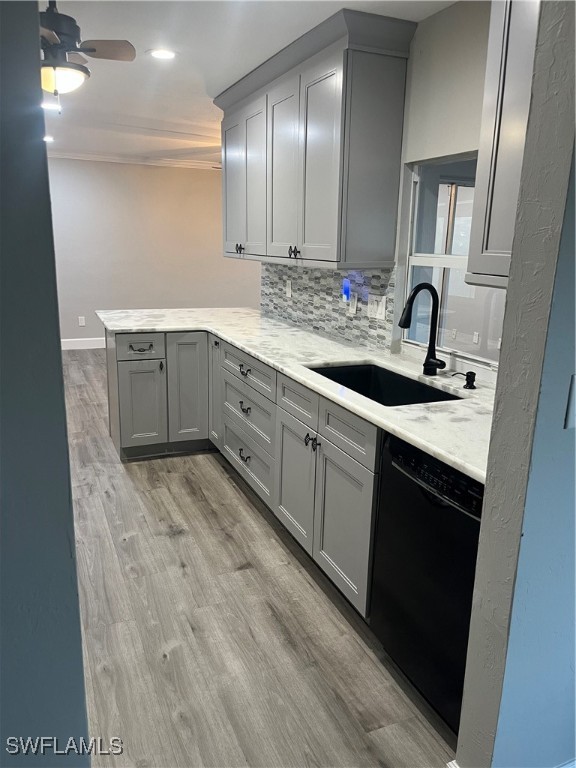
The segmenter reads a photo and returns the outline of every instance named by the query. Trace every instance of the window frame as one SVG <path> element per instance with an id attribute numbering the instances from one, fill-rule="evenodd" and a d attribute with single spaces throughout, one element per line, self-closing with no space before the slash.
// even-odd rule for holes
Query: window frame
<path id="1" fill-rule="evenodd" d="M 418 232 L 418 215 L 420 196 L 420 169 L 424 163 L 415 163 L 411 170 L 413 188 L 410 203 L 410 230 L 408 236 L 408 250 L 405 266 L 404 306 L 411 291 L 412 271 L 413 267 L 432 267 L 440 270 L 439 295 L 439 316 L 441 317 L 447 299 L 448 269 L 455 269 L 467 271 L 468 256 L 463 256 L 448 254 L 438 254 L 418 252 L 415 249 Z M 437 351 L 447 356 L 454 356 L 463 360 L 468 360 L 492 370 L 497 370 L 498 362 L 481 356 L 463 352 L 453 348 L 444 346 L 440 342 L 441 325 L 439 322 L 435 342 Z M 455 175 L 440 177 L 439 183 L 461 186 L 475 186 L 466 179 L 460 178 Z M 419 349 L 426 349 L 429 342 L 421 342 L 408 338 L 409 329 L 403 329 L 401 336 L 401 343 Z M 451 205 L 450 209 L 454 217 L 456 205 Z M 447 222 L 447 235 L 450 228 L 450 222 Z M 453 217 L 451 235 L 453 236 Z"/>

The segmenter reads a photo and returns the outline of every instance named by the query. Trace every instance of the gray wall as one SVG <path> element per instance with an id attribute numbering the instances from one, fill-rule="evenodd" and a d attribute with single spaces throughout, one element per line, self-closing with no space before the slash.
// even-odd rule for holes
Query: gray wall
<path id="1" fill-rule="evenodd" d="M 575 759 L 575 705 L 574 701 L 575 639 L 575 504 L 574 469 L 576 460 L 574 428 L 564 429 L 570 379 L 574 372 L 575 344 L 575 255 L 574 176 L 573 170 L 558 261 L 541 385 L 523 524 L 502 696 L 492 766 L 500 768 L 539 768 L 563 765 Z"/>
<path id="2" fill-rule="evenodd" d="M 76 160 L 50 159 L 49 164 L 57 267 L 61 333 L 63 339 L 103 337 L 103 327 L 94 315 L 95 309 L 240 306 L 259 307 L 260 265 L 256 262 L 241 262 L 223 257 L 221 222 L 221 173 L 217 171 L 146 166 Z M 78 316 L 86 317 L 86 327 L 78 327 Z"/>
<path id="3" fill-rule="evenodd" d="M 6 736 L 56 736 L 62 741 L 87 735 L 80 626 L 67 443 L 49 193 L 39 75 L 38 6 L 32 2 L 4 2 L 0 4 L 1 209 L 0 220 L 0 385 L 1 389 L 0 502 L 0 765 L 5 766 L 33 765 L 40 766 L 88 765 L 88 759 L 74 756 L 12 757 L 5 752 Z"/>
<path id="4" fill-rule="evenodd" d="M 479 145 L 490 10 L 490 2 L 459 2 L 419 23 L 411 45 L 408 65 L 403 154 L 405 163 L 477 150 Z"/>

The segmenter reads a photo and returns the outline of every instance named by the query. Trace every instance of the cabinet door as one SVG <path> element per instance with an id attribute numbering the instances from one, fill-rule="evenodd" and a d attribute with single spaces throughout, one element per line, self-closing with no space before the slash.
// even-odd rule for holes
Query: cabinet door
<path id="1" fill-rule="evenodd" d="M 236 253 L 238 244 L 244 244 L 246 239 L 246 175 L 245 152 L 245 122 L 242 114 L 238 113 L 225 118 L 222 124 L 223 209 L 223 226 L 224 248 L 226 253 Z"/>
<path id="2" fill-rule="evenodd" d="M 140 361 L 126 361 L 118 362 L 118 378 L 121 444 L 123 448 L 157 444 L 167 442 L 166 364 L 164 360 L 144 360 Z"/>
<path id="3" fill-rule="evenodd" d="M 534 54 L 539 12 L 539 0 L 508 0 L 492 3 L 483 110 L 473 210 L 468 268 L 468 272 L 507 277 L 509 270 L 526 130 L 530 103 Z"/>
<path id="4" fill-rule="evenodd" d="M 190 332 L 188 333 L 167 333 L 167 344 L 168 392 L 169 436 L 170 442 L 202 439 L 208 438 L 208 369 L 207 334 L 203 332 Z"/>
<path id="5" fill-rule="evenodd" d="M 288 249 L 296 246 L 298 238 L 298 202 L 300 198 L 298 188 L 299 75 L 285 80 L 268 93 L 268 158 L 267 211 L 268 221 L 267 236 L 268 240 L 267 251 L 269 255 L 289 258 Z"/>
<path id="6" fill-rule="evenodd" d="M 360 613 L 366 617 L 373 518 L 375 475 L 326 440 L 321 437 L 317 450 L 317 468 L 313 558 Z"/>
<path id="7" fill-rule="evenodd" d="M 266 210 L 266 186 L 267 142 L 266 97 L 262 97 L 244 112 L 245 135 L 246 181 L 245 185 L 246 197 L 246 219 L 245 254 L 266 256 L 267 243 L 266 232 L 267 223 Z"/>
<path id="8" fill-rule="evenodd" d="M 219 448 L 221 448 L 222 436 L 223 403 L 222 392 L 221 365 L 220 351 L 221 353 L 221 345 L 220 340 L 210 334 L 208 342 L 209 344 L 208 360 L 209 372 L 208 370 L 209 388 L 209 412 L 208 416 L 209 426 L 209 439 Z"/>
<path id="9" fill-rule="evenodd" d="M 337 261 L 339 247 L 341 142 L 343 73 L 343 52 L 339 51 L 305 69 L 301 75 L 300 88 L 301 138 L 299 163 L 300 177 L 300 202 L 298 244 L 303 259 Z"/>
<path id="10" fill-rule="evenodd" d="M 275 499 L 273 510 L 278 518 L 308 553 L 312 555 L 313 535 L 315 474 L 315 455 L 312 450 L 312 442 L 315 432 L 289 414 L 278 407 L 276 429 L 276 456 Z"/>

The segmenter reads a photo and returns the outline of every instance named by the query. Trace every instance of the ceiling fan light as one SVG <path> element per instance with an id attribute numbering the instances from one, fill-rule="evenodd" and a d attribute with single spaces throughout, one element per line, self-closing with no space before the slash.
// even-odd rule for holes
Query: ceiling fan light
<path id="1" fill-rule="evenodd" d="M 158 59 L 169 60 L 174 59 L 176 55 L 174 51 L 167 49 L 153 49 L 149 52 L 151 56 Z"/>
<path id="2" fill-rule="evenodd" d="M 80 87 L 91 74 L 87 67 L 69 62 L 63 62 L 56 65 L 46 61 L 42 63 L 41 72 L 41 85 L 43 90 L 55 94 L 63 94 L 71 92 Z"/>

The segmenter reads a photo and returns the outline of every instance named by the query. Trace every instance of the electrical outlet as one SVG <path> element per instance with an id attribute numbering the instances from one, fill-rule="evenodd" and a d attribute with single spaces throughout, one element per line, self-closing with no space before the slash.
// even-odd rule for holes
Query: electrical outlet
<path id="1" fill-rule="evenodd" d="M 357 311 L 358 297 L 357 293 L 351 292 L 350 296 L 348 308 L 348 315 L 355 315 Z"/>
<path id="2" fill-rule="evenodd" d="M 377 320 L 385 321 L 386 317 L 387 303 L 387 296 L 383 295 L 380 299 L 377 315 Z"/>
<path id="3" fill-rule="evenodd" d="M 452 340 L 455 340 L 457 337 L 457 329 L 453 328 L 455 329 L 452 329 L 452 336 L 451 334 Z"/>
<path id="4" fill-rule="evenodd" d="M 368 294 L 368 318 L 375 318 L 378 316 L 380 305 L 382 298 L 381 296 L 373 294 Z"/>
<path id="5" fill-rule="evenodd" d="M 473 335 L 473 343 L 475 344 L 479 344 L 479 334 L 478 332 L 474 332 Z"/>
<path id="6" fill-rule="evenodd" d="M 285 282 L 285 294 L 287 298 L 292 298 L 292 283 L 291 279 L 287 279 Z"/>
<path id="7" fill-rule="evenodd" d="M 86 323 L 85 316 L 78 316 L 78 323 L 79 327 L 85 327 Z"/>

